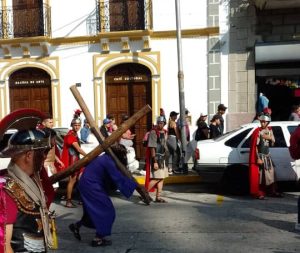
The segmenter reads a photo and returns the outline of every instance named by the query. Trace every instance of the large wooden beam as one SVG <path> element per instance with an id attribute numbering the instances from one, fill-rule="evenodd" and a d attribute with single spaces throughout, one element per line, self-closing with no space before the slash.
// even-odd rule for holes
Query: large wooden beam
<path id="1" fill-rule="evenodd" d="M 85 102 L 77 88 L 76 85 L 72 85 L 70 89 L 74 97 L 78 103 L 86 119 L 90 126 L 90 128 L 92 132 L 97 139 L 100 144 L 102 144 L 103 143 L 105 139 L 102 135 L 96 123 Z M 140 185 L 132 175 L 131 173 L 125 166 L 118 158 L 114 153 L 110 147 L 109 147 L 104 151 L 112 157 L 121 173 L 135 181 L 137 183 L 137 187 L 136 189 L 137 191 L 141 196 L 143 200 L 146 204 L 150 203 L 151 199 L 148 192 L 144 187 L 145 186 Z"/>
<path id="2" fill-rule="evenodd" d="M 78 171 L 103 152 L 119 139 L 125 131 L 131 127 L 141 118 L 146 114 L 151 111 L 151 109 L 149 105 L 145 105 L 144 107 L 137 112 L 125 122 L 105 140 L 102 144 L 98 146 L 81 159 L 73 164 L 67 168 L 65 170 L 53 175 L 50 177 L 50 181 L 53 183 L 57 182 L 73 174 L 77 171 Z"/>

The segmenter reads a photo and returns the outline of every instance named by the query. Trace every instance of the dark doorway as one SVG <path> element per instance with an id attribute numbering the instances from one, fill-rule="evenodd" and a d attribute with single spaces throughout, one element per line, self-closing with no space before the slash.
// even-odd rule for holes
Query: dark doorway
<path id="1" fill-rule="evenodd" d="M 299 88 L 298 87 L 300 76 L 277 76 L 275 77 L 272 76 L 268 77 L 258 77 L 256 78 L 258 86 L 258 94 L 263 93 L 269 100 L 269 106 L 272 111 L 272 121 L 283 121 L 288 120 L 293 105 L 300 104 L 300 97 L 298 96 L 298 92 Z"/>
<path id="2" fill-rule="evenodd" d="M 113 114 L 115 116 L 117 125 L 121 124 L 122 115 L 126 114 L 131 116 L 145 105 L 150 104 L 152 100 L 151 95 L 151 73 L 148 68 L 140 64 L 131 63 L 133 64 L 120 64 L 109 69 L 106 73 L 106 103 L 107 113 Z M 136 136 L 134 140 L 134 146 L 136 153 L 136 157 L 139 159 L 143 158 L 145 150 L 142 144 L 142 140 L 144 135 L 151 126 L 152 123 L 151 114 L 149 113 L 137 122 L 131 130 Z"/>

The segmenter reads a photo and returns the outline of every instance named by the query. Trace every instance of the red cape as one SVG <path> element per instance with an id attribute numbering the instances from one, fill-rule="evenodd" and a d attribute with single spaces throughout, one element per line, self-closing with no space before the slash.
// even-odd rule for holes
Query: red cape
<path id="1" fill-rule="evenodd" d="M 151 189 L 147 189 L 149 188 L 150 179 L 151 165 L 151 152 L 149 147 L 146 148 L 145 159 L 145 168 L 146 172 L 145 181 L 145 187 L 148 192 L 154 192 L 156 187 L 156 183 Z M 155 130 L 157 134 L 157 137 L 159 137 L 159 133 L 156 127 L 155 127 L 149 131 Z M 163 130 L 166 135 L 167 132 L 164 128 Z M 149 136 L 148 137 L 149 139 Z"/>
<path id="2" fill-rule="evenodd" d="M 257 197 L 264 194 L 262 190 L 260 188 L 259 179 L 260 181 L 259 167 L 257 164 L 257 154 L 256 152 L 257 140 L 259 133 L 262 129 L 261 127 L 257 127 L 252 134 L 250 144 L 249 164 L 249 177 L 250 189 L 250 193 L 253 197 Z M 271 130 L 271 127 L 266 127 L 270 130 Z"/>
<path id="3" fill-rule="evenodd" d="M 292 134 L 291 133 L 290 140 L 290 145 L 289 150 L 291 157 L 295 160 L 296 160 L 300 159 L 300 124 Z"/>
<path id="4" fill-rule="evenodd" d="M 145 181 L 145 187 L 147 191 L 152 191 L 152 192 L 155 190 L 148 190 L 150 179 L 151 162 L 150 152 L 150 148 L 147 147 L 146 149 L 145 158 L 145 168 L 146 172 Z"/>
<path id="5" fill-rule="evenodd" d="M 65 166 L 65 168 L 66 168 L 74 163 L 74 161 L 78 160 L 79 159 L 78 157 L 74 159 L 74 157 L 70 156 L 69 153 L 69 149 L 75 141 L 76 142 L 80 143 L 79 142 L 78 138 L 77 133 L 76 133 L 72 130 L 70 130 L 64 138 L 63 148 L 62 153 L 61 159 Z"/>
<path id="6" fill-rule="evenodd" d="M 249 174 L 250 194 L 255 197 L 257 197 L 259 194 L 259 168 L 257 164 L 256 144 L 257 142 L 258 135 L 261 129 L 262 128 L 257 128 L 252 134 L 250 144 L 249 164 Z"/>
<path id="7" fill-rule="evenodd" d="M 42 185 L 42 187 L 44 191 L 46 198 L 46 203 L 48 208 L 53 201 L 55 196 L 55 192 L 52 184 L 49 179 L 49 177 L 45 168 L 43 167 L 40 172 L 40 177 Z"/>

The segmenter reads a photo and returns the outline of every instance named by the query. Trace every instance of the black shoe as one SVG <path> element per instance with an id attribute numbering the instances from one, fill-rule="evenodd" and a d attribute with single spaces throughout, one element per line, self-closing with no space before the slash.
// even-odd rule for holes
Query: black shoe
<path id="1" fill-rule="evenodd" d="M 183 173 L 182 170 L 174 170 L 173 168 L 172 172 L 173 170 L 173 174 L 182 174 Z"/>
<path id="2" fill-rule="evenodd" d="M 101 238 L 96 237 L 96 238 L 93 239 L 91 243 L 91 246 L 94 247 L 104 246 L 108 246 L 112 245 L 112 241 L 107 239 Z"/>
<path id="3" fill-rule="evenodd" d="M 78 226 L 75 224 L 73 223 L 69 225 L 69 228 L 70 230 L 73 234 L 76 239 L 80 241 L 81 240 L 81 236 L 80 235 Z"/>

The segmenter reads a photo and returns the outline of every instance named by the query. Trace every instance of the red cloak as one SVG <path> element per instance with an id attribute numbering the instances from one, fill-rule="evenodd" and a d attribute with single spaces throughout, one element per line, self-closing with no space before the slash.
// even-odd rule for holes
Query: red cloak
<path id="1" fill-rule="evenodd" d="M 249 164 L 249 176 L 250 194 L 254 197 L 258 197 L 259 195 L 259 168 L 257 164 L 257 151 L 256 153 L 257 139 L 261 128 L 256 128 L 252 134 L 250 144 Z"/>
<path id="2" fill-rule="evenodd" d="M 78 138 L 77 133 L 72 130 L 70 130 L 64 138 L 64 142 L 63 147 L 61 159 L 65 166 L 65 168 L 66 168 L 71 165 L 76 161 L 79 160 L 79 154 L 78 156 L 76 155 L 73 156 L 69 154 L 69 150 L 74 142 L 80 143 Z"/>
<path id="3" fill-rule="evenodd" d="M 260 186 L 260 178 L 259 167 L 257 164 L 257 154 L 256 150 L 257 144 L 257 140 L 259 133 L 262 129 L 261 127 L 257 127 L 252 134 L 250 144 L 249 164 L 249 177 L 250 193 L 253 197 L 257 197 L 263 195 L 264 197 L 265 193 Z M 266 127 L 270 130 L 271 130 L 271 127 Z"/>

